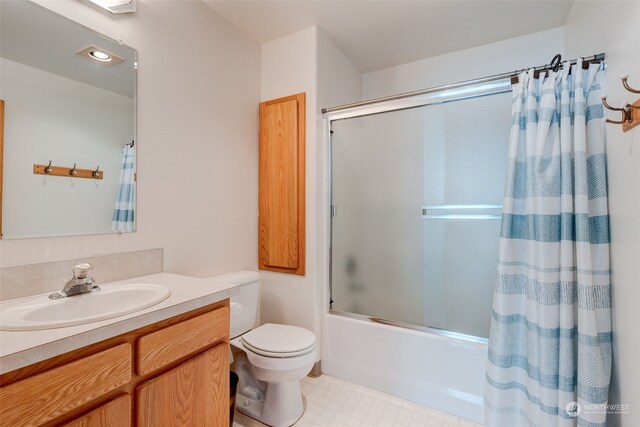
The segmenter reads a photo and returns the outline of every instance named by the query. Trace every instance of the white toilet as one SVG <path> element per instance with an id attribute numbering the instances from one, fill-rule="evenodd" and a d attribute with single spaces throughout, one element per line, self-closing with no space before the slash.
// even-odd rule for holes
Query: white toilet
<path id="1" fill-rule="evenodd" d="M 300 380 L 310 372 L 316 360 L 316 337 L 311 331 L 295 326 L 276 324 L 266 324 L 257 327 L 260 275 L 253 271 L 240 271 L 212 277 L 207 280 L 236 284 L 231 299 L 231 344 L 239 378 L 236 400 L 236 408 L 239 412 L 273 427 L 284 427 L 293 425 L 302 415 L 304 411 L 300 386 Z"/>

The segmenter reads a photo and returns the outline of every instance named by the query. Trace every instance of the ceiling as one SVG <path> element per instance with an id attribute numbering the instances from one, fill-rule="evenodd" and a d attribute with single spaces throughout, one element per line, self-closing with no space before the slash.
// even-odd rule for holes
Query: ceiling
<path id="1" fill-rule="evenodd" d="M 134 66 L 136 55 L 135 50 L 105 37 L 98 33 L 34 3 L 25 1 L 0 1 L 0 56 L 7 59 L 54 74 L 124 95 L 130 97 L 135 96 L 136 74 Z M 122 57 L 126 61 L 110 66 L 104 66 L 97 62 L 80 57 L 75 53 L 88 47 L 89 44 Z"/>
<path id="2" fill-rule="evenodd" d="M 323 29 L 330 37 L 362 72 L 372 71 L 446 53 L 477 46 L 564 25 L 573 0 L 522 0 L 476 1 L 390 0 L 300 0 L 296 1 L 264 0 L 202 0 L 210 7 L 254 40 L 263 43 L 315 25 Z"/>

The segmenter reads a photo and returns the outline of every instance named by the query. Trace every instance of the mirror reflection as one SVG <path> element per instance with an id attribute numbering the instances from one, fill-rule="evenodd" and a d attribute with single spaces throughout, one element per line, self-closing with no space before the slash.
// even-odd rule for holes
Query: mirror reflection
<path id="1" fill-rule="evenodd" d="M 3 239 L 91 234 L 135 231 L 136 163 L 135 127 L 136 123 L 136 51 L 29 1 L 0 2 L 0 110 L 0 131 L 3 153 L 0 157 L 1 227 Z"/>

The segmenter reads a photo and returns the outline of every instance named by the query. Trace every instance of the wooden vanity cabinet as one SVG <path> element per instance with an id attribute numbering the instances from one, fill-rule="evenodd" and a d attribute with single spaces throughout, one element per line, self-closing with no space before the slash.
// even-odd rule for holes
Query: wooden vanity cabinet
<path id="1" fill-rule="evenodd" d="M 229 301 L 225 300 L 101 342 L 13 371 L 0 376 L 0 426 L 128 427 L 133 426 L 199 426 L 224 427 L 229 425 Z"/>

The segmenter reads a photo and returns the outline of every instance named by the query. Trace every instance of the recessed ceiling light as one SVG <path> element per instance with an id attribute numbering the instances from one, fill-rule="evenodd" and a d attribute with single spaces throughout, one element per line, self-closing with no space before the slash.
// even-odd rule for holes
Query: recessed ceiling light
<path id="1" fill-rule="evenodd" d="M 136 11 L 136 0 L 89 0 L 93 3 L 105 9 L 114 14 L 125 13 L 131 13 Z"/>
<path id="2" fill-rule="evenodd" d="M 94 50 L 96 51 L 89 51 L 89 56 L 96 60 L 104 62 L 108 62 L 112 60 L 112 58 L 110 55 L 98 50 Z"/>
<path id="3" fill-rule="evenodd" d="M 117 55 L 102 48 L 98 47 L 94 45 L 91 45 L 80 51 L 76 54 L 95 63 L 97 60 L 101 66 L 111 66 L 115 65 L 124 61 L 125 59 Z"/>

